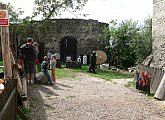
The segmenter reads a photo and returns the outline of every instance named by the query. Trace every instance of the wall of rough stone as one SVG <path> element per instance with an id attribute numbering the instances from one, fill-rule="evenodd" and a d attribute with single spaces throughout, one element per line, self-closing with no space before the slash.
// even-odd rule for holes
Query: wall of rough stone
<path id="1" fill-rule="evenodd" d="M 51 20 L 51 28 L 49 25 L 49 28 L 44 35 L 43 33 L 42 35 L 39 39 L 37 37 L 36 40 L 38 39 L 38 43 L 39 42 L 44 42 L 45 44 L 45 50 L 53 50 L 53 52 L 60 52 L 60 40 L 66 36 L 71 36 L 76 38 L 77 40 L 77 56 L 82 55 L 89 55 L 91 54 L 93 50 L 100 49 L 104 50 L 105 48 L 105 44 L 106 44 L 104 40 L 106 39 L 106 37 L 103 33 L 102 31 L 103 27 L 108 27 L 108 24 L 99 22 L 96 20 L 92 20 L 74 19 L 54 19 L 56 20 Z M 99 37 L 100 36 L 102 37 Z"/>
<path id="2" fill-rule="evenodd" d="M 153 38 L 153 50 L 161 49 L 165 47 L 165 0 L 153 0 L 153 14 L 152 23 L 153 29 L 152 33 L 153 32 L 152 36 Z"/>
<path id="3" fill-rule="evenodd" d="M 155 67 L 164 67 L 165 65 L 165 0 L 153 0 L 153 9 L 152 26 L 152 37 L 153 41 L 152 46 L 152 54 L 143 62 L 146 64 L 148 64 L 150 60 L 151 63 L 150 66 Z"/>

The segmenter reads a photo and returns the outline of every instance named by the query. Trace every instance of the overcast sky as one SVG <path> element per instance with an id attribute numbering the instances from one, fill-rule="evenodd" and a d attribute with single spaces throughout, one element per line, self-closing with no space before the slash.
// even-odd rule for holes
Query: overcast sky
<path id="1" fill-rule="evenodd" d="M 93 19 L 98 20 L 101 22 L 108 22 L 112 19 L 116 19 L 120 21 L 122 20 L 129 19 L 138 20 L 142 21 L 152 15 L 153 0 L 88 0 L 88 2 L 86 6 L 84 8 L 82 12 L 83 13 L 90 14 L 84 19 Z M 15 8 L 22 8 L 23 11 L 25 11 L 24 16 L 31 16 L 33 8 L 33 4 L 34 0 L 0 0 L 4 3 L 10 2 Z M 75 16 L 71 14 L 67 13 L 65 13 L 61 16 L 59 17 L 64 18 L 75 18 Z M 85 17 L 81 17 L 79 18 L 83 18 Z"/>

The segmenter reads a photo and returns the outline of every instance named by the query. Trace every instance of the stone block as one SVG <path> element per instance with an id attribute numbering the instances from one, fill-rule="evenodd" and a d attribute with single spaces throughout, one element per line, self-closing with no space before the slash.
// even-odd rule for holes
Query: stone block
<path id="1" fill-rule="evenodd" d="M 100 69 L 104 69 L 108 70 L 109 68 L 109 64 L 102 64 L 101 66 L 100 64 Z"/>
<path id="2" fill-rule="evenodd" d="M 45 76 L 43 72 L 40 72 L 36 74 L 37 79 L 35 80 L 35 84 L 47 84 L 48 82 L 48 77 L 46 75 Z"/>

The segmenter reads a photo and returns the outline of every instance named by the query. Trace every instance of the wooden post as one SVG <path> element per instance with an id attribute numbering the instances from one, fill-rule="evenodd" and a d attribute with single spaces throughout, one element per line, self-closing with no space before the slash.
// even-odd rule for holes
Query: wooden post
<path id="1" fill-rule="evenodd" d="M 155 93 L 154 98 L 156 98 L 160 100 L 164 100 L 165 98 L 165 72 L 164 75 L 158 87 L 158 88 Z"/>
<path id="2" fill-rule="evenodd" d="M 3 59 L 4 71 L 4 76 L 5 80 L 12 78 L 12 70 L 11 63 L 10 50 L 9 35 L 9 29 L 8 25 L 6 28 L 6 26 L 2 26 L 1 29 L 1 38 L 2 52 Z M 6 9 L 6 5 L 4 4 L 0 4 L 0 9 Z"/>

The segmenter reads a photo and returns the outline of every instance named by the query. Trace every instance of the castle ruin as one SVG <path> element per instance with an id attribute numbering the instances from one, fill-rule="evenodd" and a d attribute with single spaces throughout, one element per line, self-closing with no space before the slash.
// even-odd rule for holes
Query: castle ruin
<path id="1" fill-rule="evenodd" d="M 40 52 L 40 56 L 39 54 L 40 59 L 49 51 L 51 51 L 53 53 L 60 53 L 62 62 L 63 60 L 64 62 L 67 56 L 71 56 L 72 60 L 76 61 L 77 57 L 81 55 L 91 55 L 92 51 L 97 49 L 104 50 L 105 52 L 106 40 L 106 36 L 103 30 L 106 27 L 108 27 L 108 24 L 99 22 L 96 20 L 73 19 L 72 19 L 54 19 L 49 21 L 51 21 L 51 23 L 49 28 L 44 34 L 43 32 L 39 38 L 37 35 L 33 36 L 34 40 L 38 42 L 41 45 L 39 46 Z"/>
<path id="2" fill-rule="evenodd" d="M 152 54 L 148 57 L 147 58 L 144 62 L 145 65 L 150 64 L 151 67 L 155 67 L 160 68 L 165 67 L 165 0 L 153 0 L 153 9 L 152 26 Z"/>

